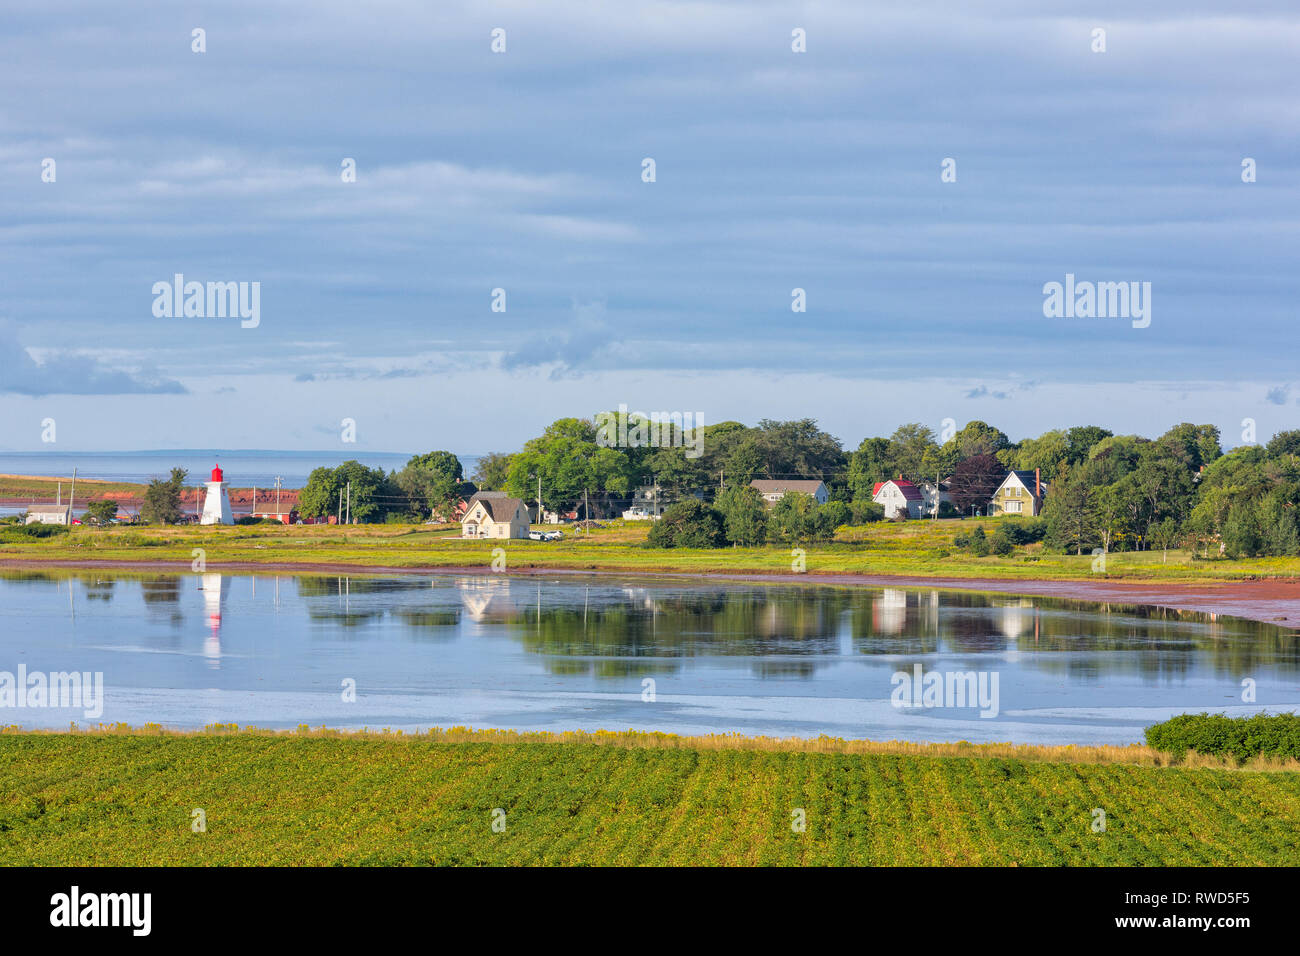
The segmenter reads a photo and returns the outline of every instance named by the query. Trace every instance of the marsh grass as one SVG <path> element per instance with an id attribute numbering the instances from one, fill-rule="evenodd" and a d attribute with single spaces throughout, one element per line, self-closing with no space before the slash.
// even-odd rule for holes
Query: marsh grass
<path id="1" fill-rule="evenodd" d="M 566 527 L 563 542 L 461 540 L 458 526 L 390 525 L 329 526 L 325 525 L 205 527 L 76 527 L 55 539 L 0 543 L 0 557 L 56 566 L 60 561 L 173 562 L 188 569 L 193 548 L 203 548 L 215 570 L 225 563 L 328 565 L 383 569 L 491 567 L 493 548 L 505 547 L 509 570 L 558 569 L 703 573 L 791 574 L 790 546 L 709 549 L 648 549 L 646 523 L 614 521 L 585 533 L 578 527 Z M 1105 576 L 1092 572 L 1092 555 L 1052 554 L 1033 544 L 1005 557 L 977 557 L 954 548 L 952 537 L 976 523 L 993 529 L 1001 519 L 951 520 L 884 523 L 840 529 L 834 542 L 803 545 L 809 574 L 880 574 L 1013 580 L 1103 580 L 1203 582 L 1300 577 L 1300 557 L 1198 560 L 1186 551 L 1169 551 L 1167 562 L 1160 551 L 1109 554 Z"/>
<path id="2" fill-rule="evenodd" d="M 822 735 L 816 738 L 749 736 L 738 734 L 678 735 L 659 732 L 615 731 L 523 732 L 505 729 L 478 729 L 462 726 L 409 733 L 388 728 L 347 730 L 301 725 L 291 731 L 215 723 L 197 731 L 176 730 L 154 723 L 136 726 L 120 723 L 81 727 L 74 724 L 67 730 L 29 730 L 13 725 L 0 727 L 0 735 L 70 734 L 96 736 L 166 736 L 170 737 L 217 736 L 288 736 L 364 740 L 371 739 L 454 744 L 525 744 L 614 746 L 633 749 L 890 755 L 929 758 L 966 758 L 1044 763 L 1099 764 L 1272 772 L 1300 772 L 1300 760 L 1261 756 L 1243 761 L 1220 755 L 1166 753 L 1143 745 L 1113 746 L 1042 746 L 1005 743 L 976 744 L 965 741 L 946 743 L 923 743 L 904 741 L 849 740 Z"/>

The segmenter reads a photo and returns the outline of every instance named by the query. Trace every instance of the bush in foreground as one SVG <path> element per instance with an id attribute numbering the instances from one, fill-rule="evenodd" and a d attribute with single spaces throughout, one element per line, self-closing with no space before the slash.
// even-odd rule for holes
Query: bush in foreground
<path id="1" fill-rule="evenodd" d="M 1232 718 L 1219 714 L 1200 713 L 1180 715 L 1147 728 L 1144 735 L 1148 746 L 1165 752 L 1182 753 L 1193 750 L 1199 753 L 1229 756 L 1242 760 L 1258 756 L 1300 757 L 1300 716 L 1293 713 Z"/>

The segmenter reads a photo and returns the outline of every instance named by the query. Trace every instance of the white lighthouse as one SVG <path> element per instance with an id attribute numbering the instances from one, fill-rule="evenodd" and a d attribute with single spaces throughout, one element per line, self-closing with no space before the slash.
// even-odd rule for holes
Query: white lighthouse
<path id="1" fill-rule="evenodd" d="M 216 524 L 233 525 L 234 521 L 228 495 L 225 488 L 223 472 L 218 466 L 214 466 L 211 475 L 211 479 L 206 484 L 206 494 L 203 511 L 200 521 L 201 525 L 212 525 Z"/>

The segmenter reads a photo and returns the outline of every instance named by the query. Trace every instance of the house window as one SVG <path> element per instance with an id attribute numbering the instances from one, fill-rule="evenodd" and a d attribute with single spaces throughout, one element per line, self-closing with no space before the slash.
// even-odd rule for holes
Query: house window
<path id="1" fill-rule="evenodd" d="M 1006 502 L 1006 511 L 1009 513 L 1020 513 L 1022 510 L 1022 502 L 1017 501 Z"/>

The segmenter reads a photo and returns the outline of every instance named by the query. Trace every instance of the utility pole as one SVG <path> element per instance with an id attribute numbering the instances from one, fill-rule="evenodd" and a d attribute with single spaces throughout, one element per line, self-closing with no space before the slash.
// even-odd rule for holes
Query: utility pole
<path id="1" fill-rule="evenodd" d="M 536 476 L 538 484 L 537 487 L 537 496 L 538 510 L 537 521 L 539 525 L 543 523 L 543 506 L 541 494 L 541 477 L 539 472 Z"/>
<path id="2" fill-rule="evenodd" d="M 280 504 L 280 492 L 282 480 L 282 477 L 277 475 L 275 478 L 277 514 L 277 519 L 279 519 L 281 513 L 279 508 Z"/>
<path id="3" fill-rule="evenodd" d="M 77 469 L 78 468 L 74 467 L 72 477 L 70 496 L 69 514 L 68 525 L 71 526 L 74 517 L 75 497 L 75 484 Z"/>
<path id="4" fill-rule="evenodd" d="M 343 521 L 343 490 L 340 486 L 339 493 L 339 501 L 337 515 L 337 522 L 342 525 Z"/>
<path id="5" fill-rule="evenodd" d="M 350 509 L 350 489 L 351 485 L 350 480 L 347 483 L 347 492 L 346 496 L 347 508 L 347 524 L 351 524 Z"/>
<path id="6" fill-rule="evenodd" d="M 589 501 L 587 490 L 584 487 L 584 517 L 587 531 L 589 532 L 590 528 Z"/>

